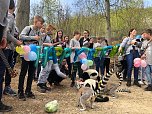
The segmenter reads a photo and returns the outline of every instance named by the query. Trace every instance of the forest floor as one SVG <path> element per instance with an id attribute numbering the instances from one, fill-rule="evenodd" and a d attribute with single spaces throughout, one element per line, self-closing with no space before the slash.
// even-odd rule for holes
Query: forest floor
<path id="1" fill-rule="evenodd" d="M 110 101 L 109 102 L 101 103 L 95 103 L 94 106 L 96 108 L 92 109 L 89 108 L 85 111 L 81 112 L 77 106 L 77 91 L 75 88 L 71 88 L 70 85 L 70 79 L 65 79 L 61 84 L 64 86 L 60 87 L 53 87 L 51 92 L 43 93 L 39 93 L 37 90 L 36 82 L 33 82 L 33 84 L 32 89 L 36 96 L 36 99 L 28 99 L 25 101 L 19 101 L 17 98 L 4 95 L 3 100 L 5 104 L 12 105 L 14 109 L 13 110 L 12 112 L 4 113 L 7 114 L 46 114 L 45 110 L 44 112 L 44 107 L 46 103 L 53 100 L 57 100 L 59 104 L 59 110 L 54 114 L 152 114 L 152 92 L 143 91 L 146 86 L 144 86 L 141 88 L 135 86 L 131 86 L 129 89 L 131 90 L 131 93 L 116 93 L 118 94 L 118 98 L 114 98 L 110 97 Z M 16 78 L 12 79 L 12 88 L 16 90 L 17 92 L 18 78 L 17 76 Z M 114 75 L 110 78 L 110 82 L 115 83 L 117 83 L 117 80 Z M 126 88 L 125 83 L 127 82 L 123 82 L 122 86 L 119 88 Z M 18 68 L 17 71 L 19 71 L 20 66 L 15 67 Z"/>

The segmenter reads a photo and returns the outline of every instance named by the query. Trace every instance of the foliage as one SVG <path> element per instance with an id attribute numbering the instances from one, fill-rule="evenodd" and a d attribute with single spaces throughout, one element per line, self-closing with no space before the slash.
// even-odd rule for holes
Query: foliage
<path id="1" fill-rule="evenodd" d="M 103 0 L 76 0 L 73 5 L 72 8 L 73 6 L 72 10 L 69 6 L 62 6 L 58 0 L 42 0 L 40 6 L 36 9 L 40 8 L 43 9 L 43 13 L 41 13 L 45 18 L 47 23 L 55 24 L 58 28 L 59 29 L 63 29 L 65 34 L 67 35 L 71 35 L 72 38 L 73 31 L 78 30 L 82 32 L 86 29 L 88 29 L 93 36 L 106 36 L 106 29 L 107 31 L 106 24 L 106 17 L 105 4 L 104 6 L 105 1 Z M 152 18 L 151 14 L 152 8 L 144 7 L 144 5 L 143 0 L 110 0 L 110 13 L 111 33 L 111 37 L 115 40 L 120 40 L 124 35 L 126 36 L 130 28 L 135 28 L 139 31 L 138 35 L 139 34 L 143 31 L 143 29 L 151 27 Z M 36 10 L 31 10 L 34 15 L 35 15 L 35 11 L 37 11 L 37 15 L 40 12 Z M 42 6 L 43 4 L 44 8 Z M 73 12 L 71 11 L 74 10 Z"/>

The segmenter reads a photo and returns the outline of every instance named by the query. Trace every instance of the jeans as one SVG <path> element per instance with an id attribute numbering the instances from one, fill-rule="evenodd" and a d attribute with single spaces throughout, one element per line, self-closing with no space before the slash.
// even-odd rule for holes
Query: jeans
<path id="1" fill-rule="evenodd" d="M 9 64 L 12 69 L 14 67 L 13 63 L 14 57 L 13 59 L 14 51 L 13 50 L 7 49 L 5 50 L 4 51 L 4 52 L 8 61 Z M 11 80 L 11 75 L 9 73 L 7 69 L 6 68 L 5 81 L 5 87 L 8 86 L 10 86 Z"/>
<path id="2" fill-rule="evenodd" d="M 134 59 L 139 57 L 139 54 L 137 50 L 133 51 L 130 51 L 130 54 L 126 55 L 127 67 L 127 72 L 128 80 L 132 80 L 131 79 L 132 72 L 133 64 Z M 134 66 L 134 81 L 138 81 L 138 74 L 139 68 L 135 68 Z"/>
<path id="3" fill-rule="evenodd" d="M 57 64 L 53 64 L 53 63 L 52 59 L 51 61 L 48 61 L 46 66 L 44 69 L 42 66 L 41 71 L 42 72 L 40 72 L 38 80 L 38 84 L 42 83 L 46 83 L 48 78 L 51 71 L 52 70 L 54 69 L 59 77 L 64 78 L 66 78 L 66 75 L 60 71 L 59 65 Z"/>
<path id="4" fill-rule="evenodd" d="M 27 61 L 23 58 L 20 59 L 22 59 L 21 70 L 19 77 L 18 92 L 24 92 L 24 85 L 25 77 L 27 73 L 28 70 L 28 74 L 26 88 L 25 92 L 31 92 L 31 88 L 34 75 L 35 75 L 35 71 L 36 69 L 34 63 L 35 65 L 35 61 Z"/>
<path id="5" fill-rule="evenodd" d="M 145 69 L 147 68 L 141 67 L 140 66 L 139 71 L 138 80 L 143 81 L 143 79 L 145 79 L 146 74 Z"/>
<path id="6" fill-rule="evenodd" d="M 19 54 L 15 51 L 14 50 L 13 59 L 13 63 L 14 67 L 16 63 L 16 59 Z"/>
<path id="7" fill-rule="evenodd" d="M 146 70 L 145 68 L 146 73 L 147 81 L 149 85 L 152 85 L 152 75 L 151 77 L 152 69 L 152 65 L 147 65 Z"/>
<path id="8" fill-rule="evenodd" d="M 100 72 L 103 77 L 104 73 L 104 62 L 105 58 L 101 58 L 100 60 L 100 57 L 96 57 L 95 59 L 94 57 L 94 60 L 96 67 L 97 72 L 99 73 L 99 68 L 100 70 Z"/>
<path id="9" fill-rule="evenodd" d="M 75 82 L 76 78 L 76 74 L 78 70 L 79 79 L 80 78 L 82 77 L 83 70 L 82 72 L 81 66 L 81 63 L 79 62 L 75 62 L 77 63 L 73 63 L 72 66 L 73 67 L 72 70 L 72 74 L 71 78 L 72 82 Z"/>

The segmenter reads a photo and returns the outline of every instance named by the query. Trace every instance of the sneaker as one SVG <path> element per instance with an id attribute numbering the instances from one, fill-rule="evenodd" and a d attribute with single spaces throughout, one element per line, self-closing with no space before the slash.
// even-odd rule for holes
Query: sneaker
<path id="1" fill-rule="evenodd" d="M 25 94 L 26 98 L 36 99 L 35 98 L 35 94 L 34 96 L 33 92 L 26 92 Z"/>
<path id="2" fill-rule="evenodd" d="M 137 82 L 141 85 L 143 85 L 145 84 L 141 81 L 139 81 Z"/>
<path id="3" fill-rule="evenodd" d="M 149 85 L 143 90 L 148 91 L 152 91 L 152 86 L 150 85 Z"/>
<path id="4" fill-rule="evenodd" d="M 137 82 L 139 81 L 134 81 L 134 85 L 138 86 L 136 87 L 141 87 L 141 85 Z"/>
<path id="5" fill-rule="evenodd" d="M 1 102 L 0 105 L 0 112 L 8 112 L 13 110 L 14 109 L 10 106 L 8 106 L 4 104 Z"/>
<path id="6" fill-rule="evenodd" d="M 13 89 L 12 90 L 10 86 L 6 86 L 3 92 L 3 94 L 11 96 L 17 96 L 17 94 Z"/>
<path id="7" fill-rule="evenodd" d="M 18 95 L 18 99 L 24 101 L 26 101 L 26 98 L 23 92 L 19 92 Z"/>
<path id="8" fill-rule="evenodd" d="M 75 86 L 75 82 L 71 82 L 71 83 L 70 87 L 74 87 Z"/>
<path id="9" fill-rule="evenodd" d="M 46 93 L 46 89 L 45 88 L 42 84 L 38 84 L 37 86 L 37 90 L 41 93 Z"/>
<path id="10" fill-rule="evenodd" d="M 43 87 L 45 90 L 50 91 L 51 91 L 51 88 L 49 86 L 48 88 L 46 84 L 44 84 Z"/>

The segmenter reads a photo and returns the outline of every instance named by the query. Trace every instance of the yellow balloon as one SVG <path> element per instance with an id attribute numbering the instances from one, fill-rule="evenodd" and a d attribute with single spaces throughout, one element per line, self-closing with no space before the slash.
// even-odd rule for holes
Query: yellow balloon
<path id="1" fill-rule="evenodd" d="M 18 45 L 16 48 L 16 52 L 19 53 L 20 53 L 20 49 Z"/>
<path id="2" fill-rule="evenodd" d="M 23 51 L 23 46 L 21 45 L 22 46 L 17 46 L 16 48 L 16 52 L 20 54 L 21 55 L 25 54 L 24 49 Z"/>

